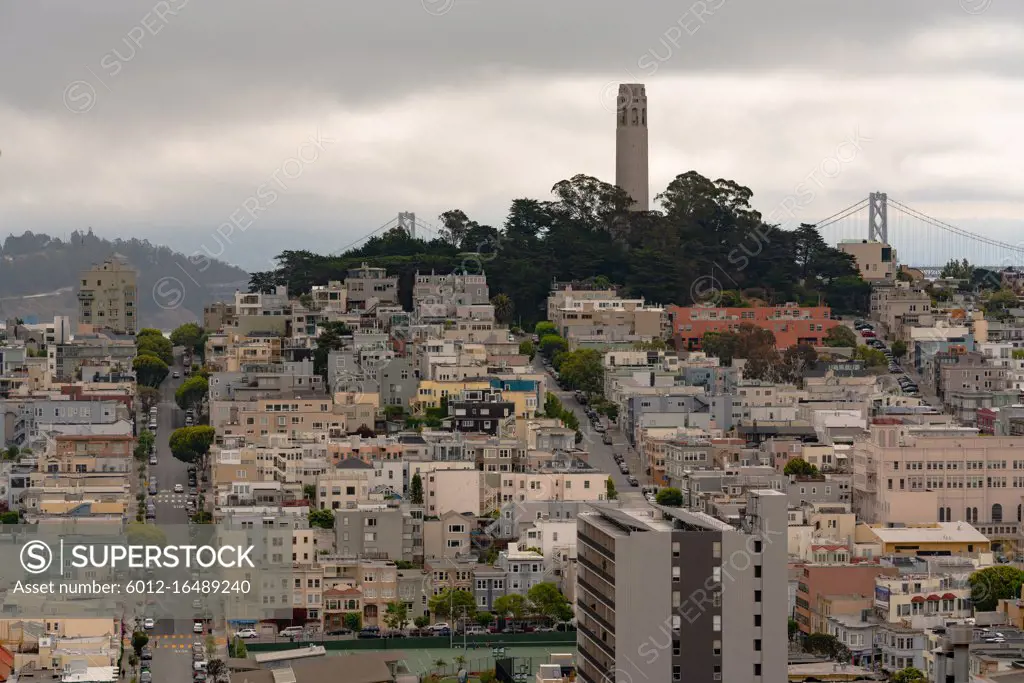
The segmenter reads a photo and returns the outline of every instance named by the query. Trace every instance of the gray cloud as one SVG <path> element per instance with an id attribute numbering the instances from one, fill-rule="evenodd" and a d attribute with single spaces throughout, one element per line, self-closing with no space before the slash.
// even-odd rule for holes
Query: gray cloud
<path id="1" fill-rule="evenodd" d="M 1020 159 L 1016 119 L 1024 98 L 1020 80 L 1024 5 L 1000 0 L 922 0 L 851 3 L 813 1 L 706 0 L 692 5 L 659 0 L 633 5 L 601 0 L 494 2 L 483 0 L 409 0 L 372 3 L 166 0 L 165 4 L 109 0 L 99 3 L 40 0 L 0 4 L 0 132 L 0 225 L 61 234 L 91 224 L 99 234 L 139 234 L 191 253 L 319 127 L 338 141 L 302 173 L 224 258 L 250 266 L 309 234 L 312 248 L 341 246 L 406 209 L 433 223 L 438 212 L 458 205 L 482 221 L 498 224 L 513 196 L 545 197 L 553 182 L 581 171 L 613 180 L 612 118 L 600 101 L 604 83 L 637 79 L 647 83 L 651 101 L 652 187 L 659 192 L 675 174 L 694 169 L 712 177 L 730 177 L 754 189 L 756 206 L 767 215 L 855 129 L 873 138 L 860 156 L 820 188 L 799 219 L 817 220 L 879 188 L 940 214 L 949 204 L 970 203 L 972 215 L 996 223 L 1019 211 Z"/>

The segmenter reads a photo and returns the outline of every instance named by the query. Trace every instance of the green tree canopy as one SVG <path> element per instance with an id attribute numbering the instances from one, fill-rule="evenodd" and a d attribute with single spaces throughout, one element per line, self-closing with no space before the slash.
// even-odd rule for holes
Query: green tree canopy
<path id="1" fill-rule="evenodd" d="M 617 491 L 613 479 L 610 475 L 606 480 L 606 500 L 613 500 L 617 499 Z"/>
<path id="2" fill-rule="evenodd" d="M 171 341 L 161 334 L 157 335 L 149 334 L 144 335 L 140 333 L 136 340 L 137 354 L 147 354 L 155 356 L 161 359 L 165 364 L 170 365 L 174 363 L 173 348 Z"/>
<path id="3" fill-rule="evenodd" d="M 409 492 L 410 502 L 415 505 L 423 505 L 423 488 L 422 479 L 419 473 L 415 473 L 410 483 Z"/>
<path id="4" fill-rule="evenodd" d="M 819 476 L 819 472 L 816 466 L 808 462 L 802 458 L 793 458 L 787 462 L 784 468 L 784 474 L 788 476 L 791 475 L 814 477 Z"/>
<path id="5" fill-rule="evenodd" d="M 856 334 L 847 326 L 840 324 L 830 328 L 826 334 L 824 341 L 825 346 L 834 347 L 839 347 L 856 348 L 858 341 Z"/>
<path id="6" fill-rule="evenodd" d="M 914 667 L 907 667 L 892 674 L 888 681 L 891 683 L 927 683 L 927 677 L 922 671 Z"/>
<path id="7" fill-rule="evenodd" d="M 540 339 L 548 335 L 557 335 L 557 329 L 554 323 L 547 321 L 539 321 L 534 328 L 534 334 Z"/>
<path id="8" fill-rule="evenodd" d="M 888 366 L 888 360 L 882 351 L 866 345 L 862 345 L 857 347 L 854 354 L 854 358 L 863 362 L 867 368 L 877 367 L 876 368 Z"/>
<path id="9" fill-rule="evenodd" d="M 187 463 L 201 463 L 208 453 L 215 438 L 215 431 L 213 427 L 202 425 L 184 427 L 174 430 L 169 439 L 169 443 L 172 454 L 175 458 Z"/>
<path id="10" fill-rule="evenodd" d="M 200 376 L 193 376 L 184 381 L 177 389 L 175 393 L 175 403 L 183 410 L 196 409 L 200 406 L 207 395 L 209 390 L 209 385 L 207 380 Z"/>
<path id="11" fill-rule="evenodd" d="M 509 324 L 512 320 L 514 315 L 515 307 L 514 303 L 508 295 L 499 293 L 493 297 L 490 302 L 494 309 L 496 321 L 502 324 Z"/>
<path id="12" fill-rule="evenodd" d="M 1010 565 L 997 565 L 976 571 L 967 578 L 971 588 L 971 600 L 976 611 L 992 611 L 997 608 L 999 600 L 1019 598 L 1021 594 L 1021 587 L 1024 582 L 1024 572 Z"/>
<path id="13" fill-rule="evenodd" d="M 560 376 L 573 388 L 589 394 L 602 394 L 604 373 L 603 362 L 603 354 L 593 349 L 577 349 L 566 354 L 559 367 Z"/>
<path id="14" fill-rule="evenodd" d="M 896 340 L 891 345 L 891 352 L 895 360 L 900 360 L 907 354 L 907 344 L 902 340 Z"/>
<path id="15" fill-rule="evenodd" d="M 310 526 L 325 529 L 334 529 L 335 519 L 333 510 L 321 509 L 311 509 L 308 514 L 308 518 Z"/>
<path id="16" fill-rule="evenodd" d="M 683 505 L 683 497 L 680 489 L 672 487 L 666 487 L 658 490 L 655 499 L 658 505 L 673 507 L 679 507 Z"/>
<path id="17" fill-rule="evenodd" d="M 464 609 L 467 615 L 471 617 L 475 615 L 476 607 L 476 601 L 472 593 L 458 589 L 447 588 L 439 594 L 429 599 L 428 604 L 429 611 L 439 620 L 461 617 Z"/>
<path id="18" fill-rule="evenodd" d="M 167 364 L 158 357 L 150 354 L 143 354 L 135 357 L 133 361 L 133 369 L 135 372 L 138 383 L 145 386 L 154 388 L 159 386 L 169 373 L 169 368 Z"/>
<path id="19" fill-rule="evenodd" d="M 532 341 L 527 339 L 520 342 L 519 347 L 519 354 L 522 355 L 528 356 L 531 361 L 534 359 L 536 352 L 536 348 Z"/>
<path id="20" fill-rule="evenodd" d="M 508 594 L 494 599 L 493 610 L 496 615 L 504 617 L 510 616 L 517 621 L 522 620 L 529 612 L 530 605 L 526 597 L 518 594 Z"/>
<path id="21" fill-rule="evenodd" d="M 395 600 L 388 602 L 386 608 L 384 616 L 384 621 L 388 628 L 395 630 L 403 629 L 409 620 L 408 615 L 408 611 L 405 602 Z"/>
<path id="22" fill-rule="evenodd" d="M 566 340 L 559 336 L 554 334 L 548 334 L 541 338 L 539 343 L 540 353 L 546 358 L 550 360 L 558 353 L 568 351 L 568 346 Z"/>
<path id="23" fill-rule="evenodd" d="M 202 355 L 205 334 L 203 329 L 196 323 L 189 322 L 182 325 L 177 328 L 171 333 L 170 338 L 171 343 L 175 346 L 182 346 L 196 355 Z"/>
<path id="24" fill-rule="evenodd" d="M 530 587 L 527 593 L 527 598 L 534 614 L 556 621 L 566 621 L 572 618 L 572 609 L 567 599 L 561 592 L 554 583 L 542 582 Z"/>

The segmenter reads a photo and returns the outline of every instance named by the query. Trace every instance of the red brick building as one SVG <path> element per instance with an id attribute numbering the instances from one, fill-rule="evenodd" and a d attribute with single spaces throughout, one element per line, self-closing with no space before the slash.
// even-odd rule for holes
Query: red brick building
<path id="1" fill-rule="evenodd" d="M 780 306 L 768 306 L 744 308 L 724 308 L 702 305 L 689 307 L 667 306 L 678 348 L 689 350 L 699 350 L 703 336 L 709 332 L 728 332 L 737 330 L 741 324 L 747 323 L 771 331 L 775 336 L 777 348 L 781 350 L 802 343 L 820 347 L 828 331 L 841 323 L 831 319 L 831 309 L 825 306 L 803 307 L 792 304 Z"/>
<path id="2" fill-rule="evenodd" d="M 850 595 L 875 596 L 875 578 L 880 575 L 894 576 L 899 571 L 894 567 L 884 567 L 875 562 L 862 562 L 847 564 L 805 564 L 797 586 L 795 613 L 795 618 L 802 634 L 810 634 L 815 623 L 821 620 L 821 616 L 816 614 L 819 596 L 836 595 Z"/>

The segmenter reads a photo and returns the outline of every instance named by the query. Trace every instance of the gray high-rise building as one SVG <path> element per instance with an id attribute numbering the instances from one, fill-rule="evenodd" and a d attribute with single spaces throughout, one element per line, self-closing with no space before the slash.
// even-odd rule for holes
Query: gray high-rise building
<path id="1" fill-rule="evenodd" d="M 616 145 L 616 185 L 627 192 L 634 201 L 630 209 L 638 211 L 649 211 L 648 144 L 647 99 L 644 84 L 620 84 L 618 92 L 617 106 Z"/>
<path id="2" fill-rule="evenodd" d="M 577 518 L 577 669 L 581 683 L 618 683 L 626 681 L 779 683 L 786 680 L 788 599 L 787 496 L 777 490 L 749 490 L 745 507 L 727 522 L 700 511 L 651 505 L 614 507 L 600 503 Z"/>

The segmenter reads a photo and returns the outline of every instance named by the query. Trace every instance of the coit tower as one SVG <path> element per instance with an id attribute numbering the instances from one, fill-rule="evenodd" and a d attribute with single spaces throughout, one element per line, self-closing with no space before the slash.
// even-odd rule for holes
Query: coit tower
<path id="1" fill-rule="evenodd" d="M 649 211 L 647 98 L 644 84 L 620 84 L 618 89 L 616 135 L 616 185 L 627 192 L 634 202 L 631 206 L 632 211 Z"/>

